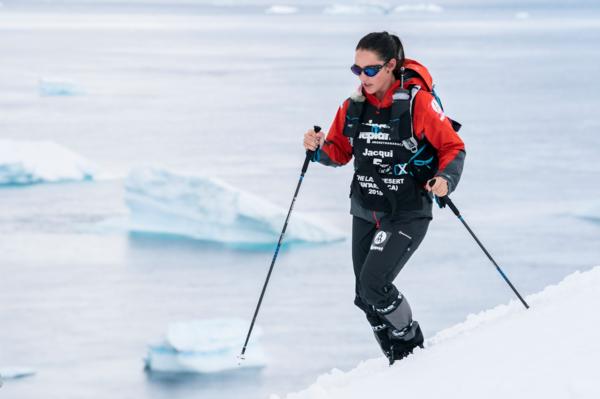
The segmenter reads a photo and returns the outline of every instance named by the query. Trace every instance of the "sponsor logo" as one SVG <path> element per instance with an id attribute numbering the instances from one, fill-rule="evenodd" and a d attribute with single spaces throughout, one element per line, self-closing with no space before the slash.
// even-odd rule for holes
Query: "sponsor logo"
<path id="1" fill-rule="evenodd" d="M 368 123 L 364 123 L 365 126 L 367 126 L 371 127 L 371 132 L 376 133 L 382 132 L 380 131 L 383 129 L 389 129 L 390 127 L 389 125 L 385 124 L 380 124 L 372 123 L 372 119 L 371 121 L 370 119 Z"/>
<path id="2" fill-rule="evenodd" d="M 388 151 L 378 150 L 374 151 L 367 148 L 365 148 L 364 152 L 361 154 L 364 156 L 373 157 L 388 158 L 392 158 L 393 156 L 393 150 Z"/>
<path id="3" fill-rule="evenodd" d="M 362 139 L 366 140 L 367 143 L 371 143 L 372 140 L 377 140 L 388 141 L 390 136 L 388 133 L 376 132 L 361 132 L 358 137 Z"/>
<path id="4" fill-rule="evenodd" d="M 407 170 L 406 169 L 408 165 L 408 163 L 405 163 L 401 164 L 395 164 L 394 167 L 393 174 L 397 176 L 408 174 Z"/>
<path id="5" fill-rule="evenodd" d="M 382 231 L 378 232 L 374 239 L 374 243 L 377 245 L 379 245 L 383 243 L 387 237 L 387 235 L 385 231 Z"/>
<path id="6" fill-rule="evenodd" d="M 370 248 L 371 250 L 382 251 L 383 251 L 384 248 L 391 235 L 391 234 L 382 230 L 375 235 L 372 244 Z"/>
<path id="7" fill-rule="evenodd" d="M 438 103 L 436 99 L 434 97 L 431 102 L 432 109 L 437 113 L 439 114 L 440 120 L 441 121 L 443 121 L 445 119 L 445 115 L 441 107 Z"/>
<path id="8" fill-rule="evenodd" d="M 373 163 L 373 164 L 379 166 L 378 171 L 379 174 L 391 174 L 392 172 L 392 165 L 385 164 L 381 164 L 381 162 L 380 161 L 377 165 L 375 162 L 375 159 Z"/>

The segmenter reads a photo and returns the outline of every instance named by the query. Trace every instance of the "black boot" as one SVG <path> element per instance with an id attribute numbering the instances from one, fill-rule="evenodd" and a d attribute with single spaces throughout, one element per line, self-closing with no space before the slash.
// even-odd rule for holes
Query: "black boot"
<path id="1" fill-rule="evenodd" d="M 371 326 L 376 340 L 385 356 L 390 360 L 391 352 L 391 341 L 389 335 L 389 326 L 374 312 L 368 312 L 367 315 L 367 319 Z"/>
<path id="2" fill-rule="evenodd" d="M 388 337 L 390 344 L 390 354 L 388 357 L 391 366 L 396 360 L 400 360 L 412 354 L 414 348 L 418 347 L 423 348 L 424 338 L 420 327 L 417 321 L 412 321 L 410 325 L 401 331 L 388 328 Z"/>

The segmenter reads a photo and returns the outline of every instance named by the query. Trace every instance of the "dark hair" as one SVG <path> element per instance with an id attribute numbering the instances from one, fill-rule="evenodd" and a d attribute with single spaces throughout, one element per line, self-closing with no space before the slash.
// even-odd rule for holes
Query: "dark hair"
<path id="1" fill-rule="evenodd" d="M 392 59 L 396 59 L 397 62 L 396 67 L 393 72 L 396 78 L 401 78 L 401 69 L 404 63 L 405 57 L 402 43 L 398 36 L 384 32 L 373 32 L 368 34 L 361 38 L 356 47 L 356 50 L 367 50 L 376 53 L 380 59 L 387 63 Z"/>

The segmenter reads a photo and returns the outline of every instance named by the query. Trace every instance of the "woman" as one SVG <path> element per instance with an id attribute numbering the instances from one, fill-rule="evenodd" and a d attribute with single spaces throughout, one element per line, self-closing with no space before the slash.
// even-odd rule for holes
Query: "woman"
<path id="1" fill-rule="evenodd" d="M 315 152 L 314 160 L 329 166 L 342 166 L 354 158 L 355 173 L 351 184 L 352 244 L 352 255 L 356 284 L 355 304 L 364 311 L 379 343 L 391 363 L 412 353 L 413 348 L 423 345 L 423 335 L 419 325 L 412 317 L 411 307 L 392 282 L 422 241 L 432 218 L 432 194 L 442 198 L 455 189 L 461 174 L 465 156 L 464 145 L 456 132 L 460 125 L 446 117 L 437 98 L 432 92 L 432 80 L 428 72 L 421 64 L 405 58 L 402 44 L 399 38 L 386 32 L 374 32 L 363 37 L 356 47 L 355 62 L 350 70 L 360 78 L 361 86 L 340 108 L 327 135 L 310 129 L 304 136 L 304 148 Z"/>

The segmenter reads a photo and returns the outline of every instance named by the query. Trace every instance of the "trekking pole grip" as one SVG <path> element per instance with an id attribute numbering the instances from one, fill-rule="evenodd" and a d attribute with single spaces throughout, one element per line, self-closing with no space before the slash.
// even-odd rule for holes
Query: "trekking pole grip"
<path id="1" fill-rule="evenodd" d="M 306 172 L 309 164 L 313 157 L 315 153 L 315 152 L 319 150 L 318 146 L 314 151 L 310 150 L 306 150 L 306 156 L 302 169 L 302 177 Z M 316 125 L 314 125 L 314 131 L 317 133 L 321 131 L 321 127 Z"/>
<path id="2" fill-rule="evenodd" d="M 456 216 L 461 217 L 460 213 L 458 209 L 454 204 L 448 195 L 446 195 L 442 197 L 437 197 L 440 207 L 441 208 L 447 205 L 452 211 Z M 428 184 L 430 188 L 431 187 L 435 184 L 436 180 L 435 178 L 432 178 Z"/>

